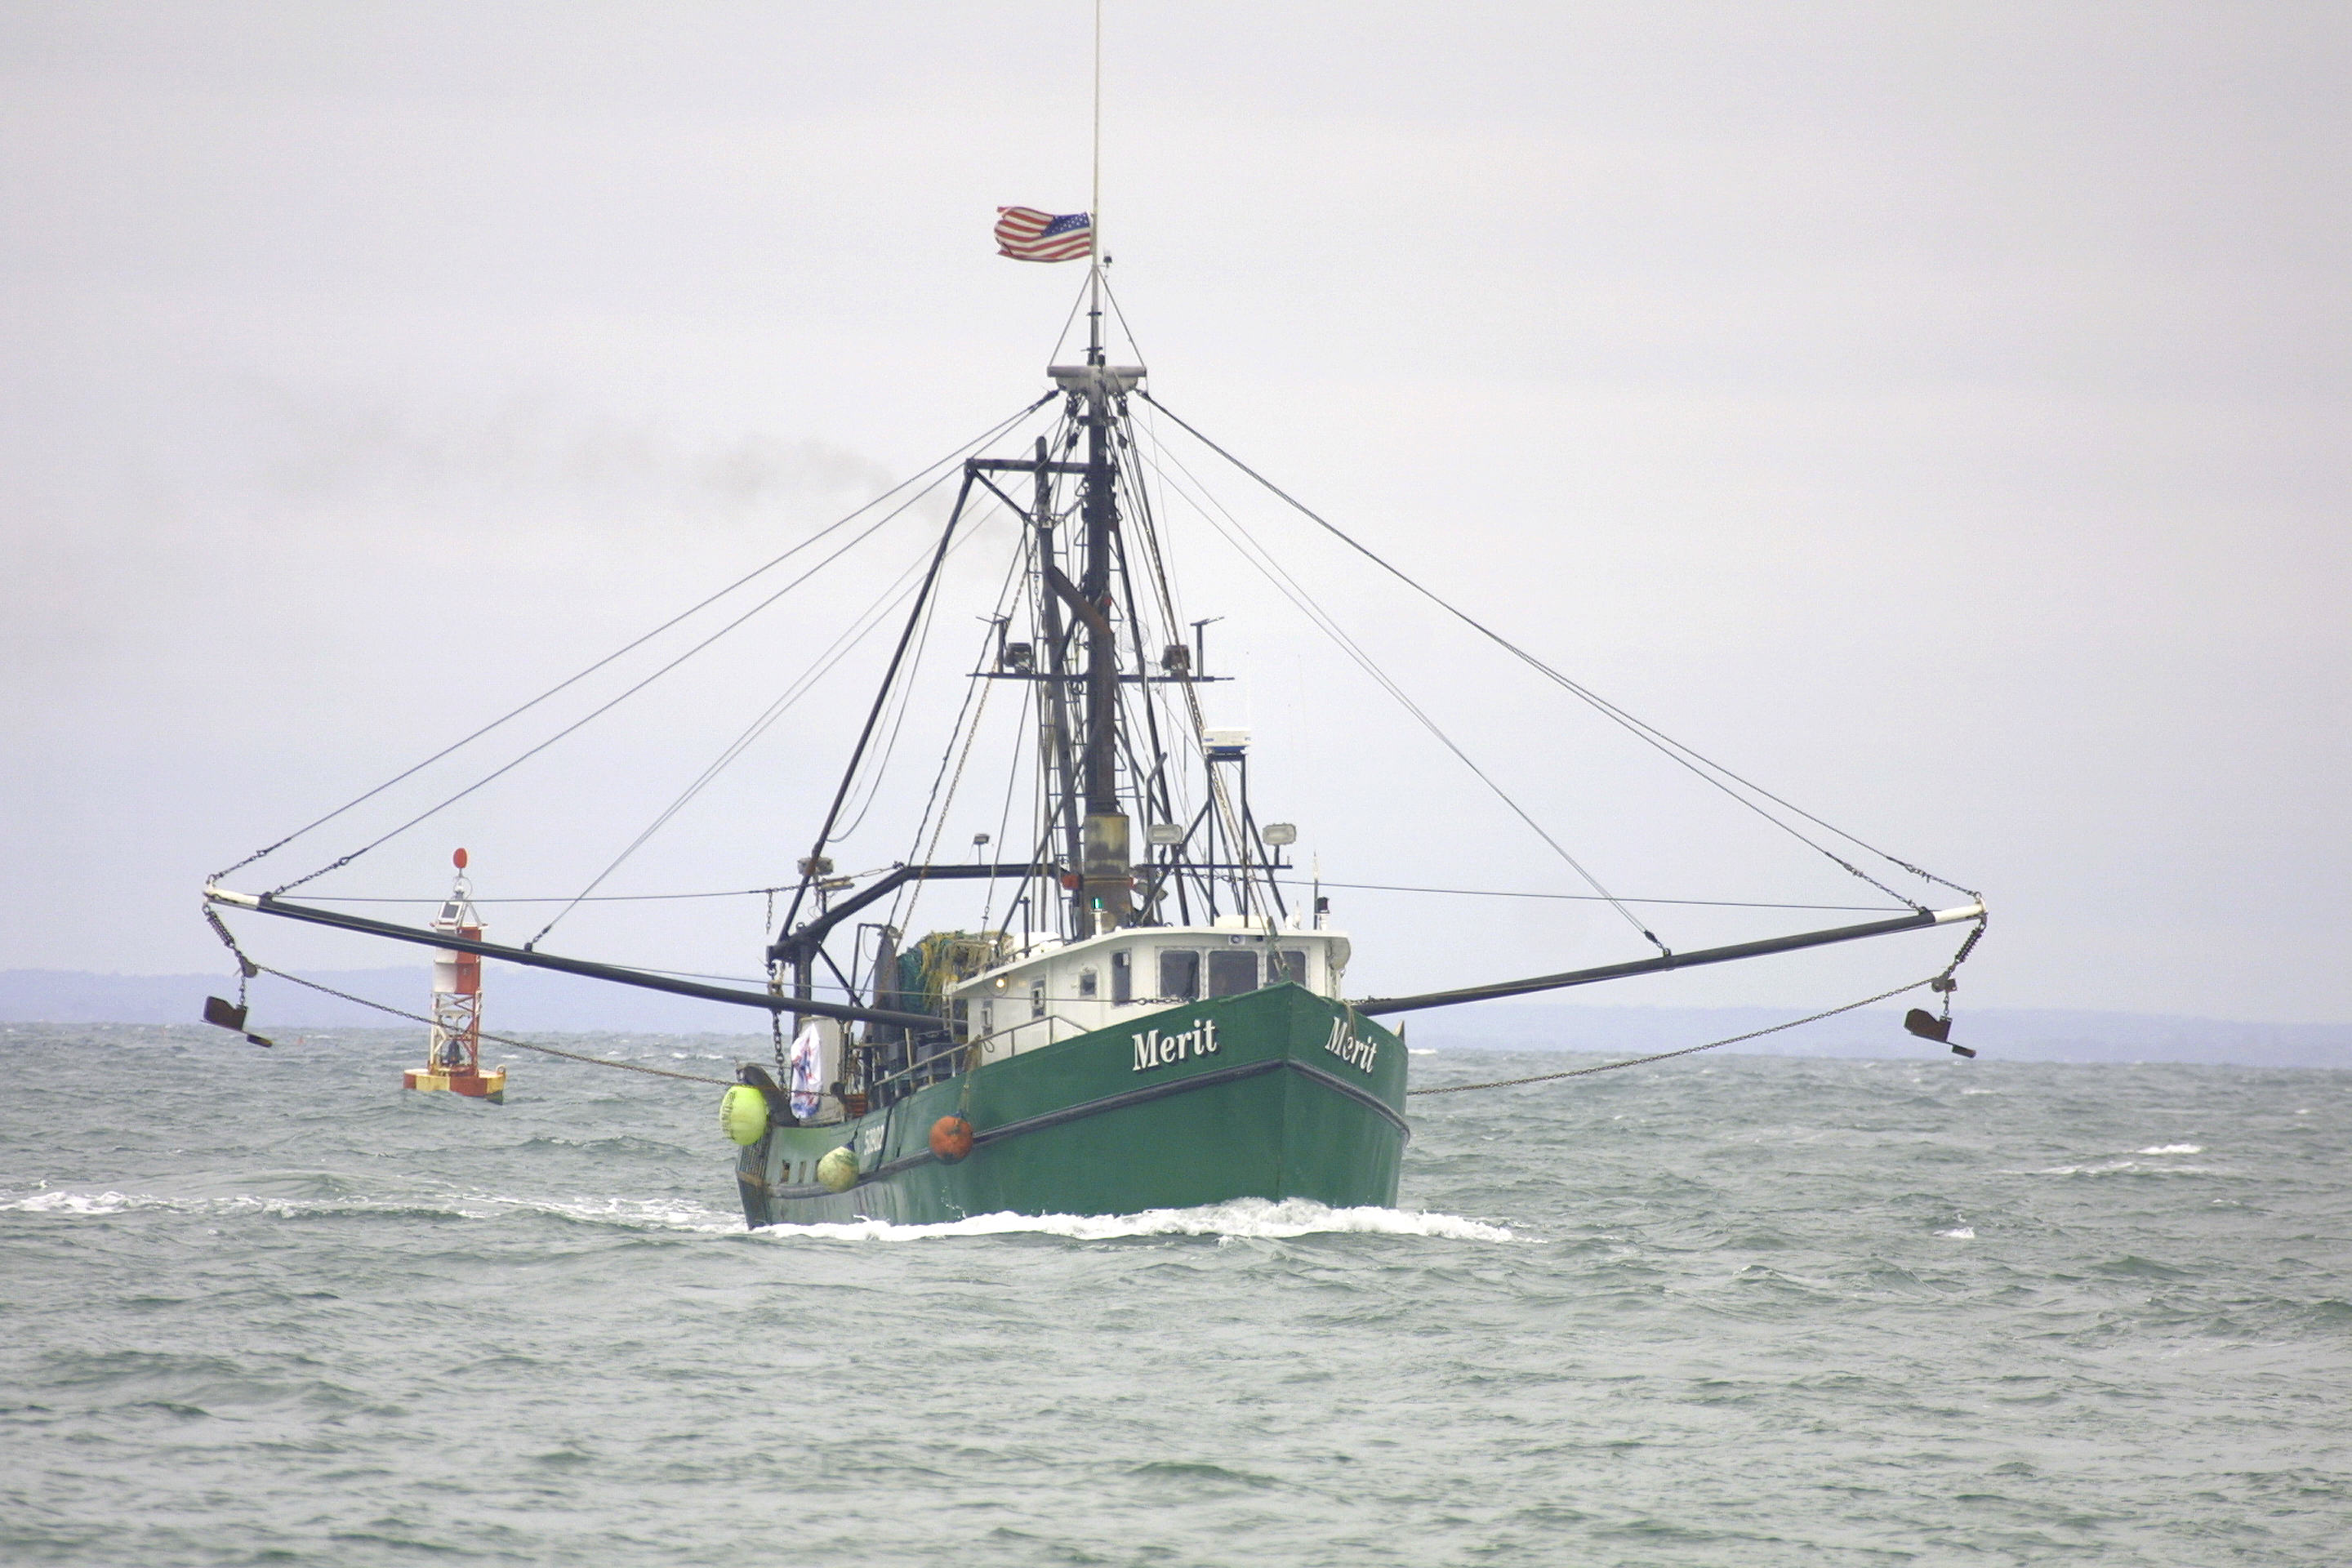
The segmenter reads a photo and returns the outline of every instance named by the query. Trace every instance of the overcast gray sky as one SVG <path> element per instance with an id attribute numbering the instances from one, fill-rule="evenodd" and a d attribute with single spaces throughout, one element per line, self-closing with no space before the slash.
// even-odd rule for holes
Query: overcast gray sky
<path id="1" fill-rule="evenodd" d="M 1997 920 L 1962 1001 L 2343 1021 L 2352 858 L 2347 637 L 2347 16 L 2341 5 L 1184 5 L 1110 4 L 1104 213 L 1118 288 L 1160 396 L 1357 534 L 1614 700 L 1840 825 L 1990 894 Z M 390 773 L 734 576 L 1027 401 L 1080 279 L 991 254 L 996 205 L 1087 205 L 1087 6 L 1006 5 L 12 5 L 0 11 L 6 755 L 3 965 L 171 972 L 216 962 L 194 898 L 204 874 Z M 1625 893 L 1840 900 L 1843 879 L 1749 828 L 1360 571 L 1232 475 L 1194 468 L 1549 825 Z M 1260 801 L 1337 879 L 1570 890 L 1574 882 L 1202 531 L 1171 516 L 1191 615 L 1223 615 L 1216 656 L 1250 674 L 1218 699 L 1260 732 Z M 816 601 L 760 622 L 640 703 L 322 888 L 429 894 L 455 841 L 476 851 L 483 892 L 565 892 L 604 863 L 921 543 L 914 516 Z M 751 886 L 787 877 L 841 750 L 850 693 L 798 709 L 628 868 L 630 891 Z M 1623 931 L 1578 907 L 1343 895 L 1361 990 L 1488 978 L 1630 954 Z M 570 950 L 749 973 L 761 935 L 757 902 L 603 908 L 569 935 Z M 1929 946 L 1776 961 L 1585 1000 L 1825 1005 L 1935 966 Z M 300 931 L 256 933 L 276 959 L 352 968 L 402 956 Z M 904 857 L 887 798 L 847 862 Z M 910 723 L 905 754 L 925 785 L 939 742 Z M 338 827 L 300 870 L 359 841 Z M 929 669 L 945 702 L 960 651 Z"/>

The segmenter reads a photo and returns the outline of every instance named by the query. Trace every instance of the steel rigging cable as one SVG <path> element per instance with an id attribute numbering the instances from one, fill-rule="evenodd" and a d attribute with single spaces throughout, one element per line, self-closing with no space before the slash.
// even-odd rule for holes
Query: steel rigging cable
<path id="1" fill-rule="evenodd" d="M 1547 829 L 1454 742 L 1318 604 L 1302 585 L 1227 513 L 1230 533 L 1200 500 L 1169 480 L 1156 458 L 1151 460 L 1155 475 L 1191 503 L 1251 563 L 1436 739 L 1631 926 L 1662 952 L 1671 954 L 1670 949 Z M 1207 497 L 1207 490 L 1181 461 L 1160 446 L 1158 451 Z"/>
<path id="2" fill-rule="evenodd" d="M 1459 608 L 1334 525 L 1161 404 L 1147 389 L 1135 392 L 1206 447 L 1295 510 L 1400 582 L 1709 784 L 1858 878 L 1916 910 L 1927 906 L 1895 890 L 1723 782 L 1729 780 L 1905 871 L 1981 900 L 1981 894 L 1896 857 L 1772 794 L 1600 697 Z"/>
<path id="3" fill-rule="evenodd" d="M 905 510 L 904 506 L 879 519 L 805 573 L 617 695 L 496 769 L 350 853 L 271 890 L 276 897 L 347 865 L 464 799 L 630 699 L 768 608 L 869 538 Z M 928 486 L 904 504 L 909 506 L 933 487 Z"/>
<path id="4" fill-rule="evenodd" d="M 1685 1057 L 1774 1034 L 1862 1008 L 1947 980 L 1961 960 L 1958 956 L 1940 973 L 1816 1014 L 1708 1043 L 1595 1066 L 1513 1079 L 1406 1090 L 1408 1098 L 1505 1088 L 1584 1077 Z M 1955 1047 L 1954 1050 L 1973 1057 L 1966 1047 Z"/>
<path id="5" fill-rule="evenodd" d="M 758 567 L 570 677 L 398 773 L 221 870 L 207 879 L 217 884 L 234 872 L 264 858 L 506 724 L 704 610 L 834 533 L 938 469 L 946 467 L 1016 424 L 1057 395 L 1048 393 L 887 490 Z"/>
<path id="6" fill-rule="evenodd" d="M 883 594 L 715 759 L 650 824 L 523 946 L 530 950 L 634 855 L 775 724 L 805 694 L 882 625 L 888 613 L 914 591 L 911 580 L 922 568 L 929 552 L 928 543 L 923 552 Z"/>

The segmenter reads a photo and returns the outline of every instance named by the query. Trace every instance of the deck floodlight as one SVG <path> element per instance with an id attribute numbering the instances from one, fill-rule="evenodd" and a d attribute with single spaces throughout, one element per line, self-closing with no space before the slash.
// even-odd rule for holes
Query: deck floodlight
<path id="1" fill-rule="evenodd" d="M 1182 826 L 1174 823 L 1161 822 L 1150 825 L 1147 836 L 1150 843 L 1155 846 L 1171 847 L 1182 843 L 1186 836 Z"/>
<path id="2" fill-rule="evenodd" d="M 1265 844 L 1277 847 L 1289 846 L 1297 841 L 1297 830 L 1295 825 L 1288 823 L 1274 823 L 1266 826 L 1263 831 L 1262 837 Z"/>

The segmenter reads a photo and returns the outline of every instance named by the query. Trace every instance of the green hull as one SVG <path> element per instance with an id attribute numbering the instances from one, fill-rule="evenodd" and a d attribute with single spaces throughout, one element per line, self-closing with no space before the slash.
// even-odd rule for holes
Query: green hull
<path id="1" fill-rule="evenodd" d="M 1103 1215 L 1210 1205 L 1244 1197 L 1308 1198 L 1334 1206 L 1393 1205 L 1407 1130 L 1402 1112 L 1406 1064 L 1402 1043 L 1390 1031 L 1297 985 L 1282 984 L 1238 996 L 1181 1005 L 982 1066 L 862 1118 L 831 1125 L 774 1128 L 740 1153 L 737 1175 L 751 1226 L 875 1219 L 924 1225 L 992 1213 Z M 976 1131 L 971 1153 L 950 1164 L 930 1152 L 928 1135 L 938 1119 L 961 1113 Z M 845 1144 L 857 1152 L 857 1184 L 835 1194 L 815 1181 L 819 1158 Z"/>

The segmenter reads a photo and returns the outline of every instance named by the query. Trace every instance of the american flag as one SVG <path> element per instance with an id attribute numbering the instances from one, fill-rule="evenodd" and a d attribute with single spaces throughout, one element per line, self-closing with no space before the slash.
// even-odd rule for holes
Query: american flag
<path id="1" fill-rule="evenodd" d="M 1055 262 L 1087 257 L 1093 248 L 1090 214 L 1052 215 L 1034 209 L 1015 206 L 998 208 L 1000 216 L 994 232 L 1002 256 L 1027 261 Z"/>

